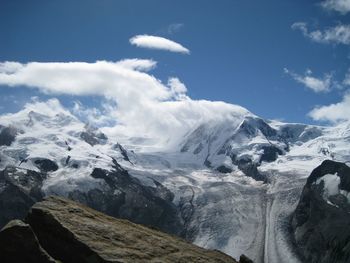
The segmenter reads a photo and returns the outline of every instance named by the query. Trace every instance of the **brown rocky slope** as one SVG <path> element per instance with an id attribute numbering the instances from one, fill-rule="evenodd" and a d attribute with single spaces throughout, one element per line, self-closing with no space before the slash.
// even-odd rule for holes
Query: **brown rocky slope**
<path id="1" fill-rule="evenodd" d="M 238 262 L 227 255 L 217 251 L 203 249 L 174 236 L 169 235 L 156 230 L 132 223 L 126 220 L 118 219 L 108 216 L 78 203 L 59 197 L 48 197 L 44 201 L 37 203 L 33 206 L 25 219 L 26 223 L 15 220 L 6 225 L 0 233 L 0 254 L 1 262 L 85 262 L 89 263 L 110 262 L 226 262 Z M 249 262 L 249 260 L 242 257 L 241 262 Z"/>

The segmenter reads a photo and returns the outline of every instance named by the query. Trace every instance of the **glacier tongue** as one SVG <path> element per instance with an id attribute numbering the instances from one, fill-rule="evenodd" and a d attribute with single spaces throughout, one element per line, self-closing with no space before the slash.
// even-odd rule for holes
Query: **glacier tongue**
<path id="1" fill-rule="evenodd" d="M 247 255 L 256 262 L 294 262 L 298 262 L 291 244 L 288 226 L 290 215 L 297 205 L 302 187 L 307 177 L 303 174 L 272 171 L 269 175 L 270 183 L 266 184 L 255 180 L 246 176 L 240 171 L 224 174 L 208 169 L 199 169 L 192 167 L 177 169 L 161 168 L 164 162 L 163 158 L 167 159 L 170 164 L 173 157 L 163 155 L 159 157 L 159 165 L 152 168 L 134 167 L 129 170 L 131 174 L 137 177 L 150 176 L 160 182 L 175 193 L 175 203 L 182 209 L 184 218 L 187 222 L 186 227 L 187 238 L 196 244 L 207 248 L 218 249 L 236 258 L 243 253 Z M 138 157 L 148 159 L 146 155 Z M 151 160 L 155 160 L 154 154 Z"/>

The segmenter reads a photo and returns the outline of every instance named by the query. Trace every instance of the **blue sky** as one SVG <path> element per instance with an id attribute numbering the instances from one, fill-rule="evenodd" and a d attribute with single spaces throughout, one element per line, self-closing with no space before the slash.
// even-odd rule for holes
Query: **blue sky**
<path id="1" fill-rule="evenodd" d="M 341 35 L 342 39 L 338 39 L 326 31 L 338 26 L 350 24 L 350 13 L 325 8 L 320 5 L 326 1 L 285 0 L 253 1 L 248 0 L 192 1 L 180 1 L 158 0 L 143 1 L 127 0 L 123 1 L 107 0 L 56 1 L 38 0 L 29 1 L 9 0 L 0 0 L 0 61 L 32 62 L 62 62 L 79 61 L 92 63 L 98 60 L 117 61 L 128 58 L 151 59 L 158 62 L 157 66 L 150 74 L 166 83 L 169 77 L 177 77 L 187 86 L 187 96 L 195 100 L 202 99 L 226 102 L 241 105 L 261 117 L 271 119 L 282 119 L 289 122 L 317 123 L 316 118 L 312 119 L 308 114 L 313 108 L 345 101 L 348 87 L 346 79 L 350 64 L 350 35 Z M 72 102 L 78 100 L 87 107 L 99 107 L 101 97 L 85 95 L 74 96 L 70 95 L 44 94 L 40 90 L 23 87 L 13 88 L 3 84 L 0 88 L 0 113 L 18 111 L 33 96 L 38 96 L 41 100 L 57 96 L 65 106 L 72 106 Z M 129 39 L 140 34 L 159 36 L 176 41 L 191 51 L 189 55 L 153 49 L 140 48 L 130 44 Z M 325 117 L 323 112 L 318 119 L 338 120 L 336 117 Z M 309 34 L 318 30 L 322 35 Z"/>

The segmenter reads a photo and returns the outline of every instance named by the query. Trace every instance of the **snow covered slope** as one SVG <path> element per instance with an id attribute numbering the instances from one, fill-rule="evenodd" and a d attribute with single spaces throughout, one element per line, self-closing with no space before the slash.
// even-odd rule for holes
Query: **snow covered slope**
<path id="1" fill-rule="evenodd" d="M 30 105 L 18 113 L 0 116 L 0 170 L 11 167 L 45 173 L 41 189 L 45 195 L 56 194 L 67 196 L 76 191 L 88 193 L 97 188 L 103 192 L 106 186 L 101 183 L 101 178 L 90 176 L 96 168 L 113 173 L 117 164 L 134 178 L 138 188 L 141 184 L 162 200 L 169 201 L 176 207 L 182 226 L 182 235 L 197 244 L 209 248 L 219 249 L 237 258 L 243 253 L 247 255 L 256 262 L 298 262 L 288 232 L 288 226 L 290 217 L 296 206 L 303 186 L 309 173 L 324 160 L 329 159 L 345 162 L 350 159 L 350 124 L 344 124 L 334 127 L 323 127 L 300 124 L 291 124 L 264 120 L 238 106 L 227 117 L 205 123 L 199 123 L 194 127 L 184 132 L 184 136 L 172 147 L 151 147 L 156 138 L 131 137 L 126 134 L 115 135 L 106 128 L 97 129 L 88 126 L 60 105 L 56 99 L 45 103 Z"/>

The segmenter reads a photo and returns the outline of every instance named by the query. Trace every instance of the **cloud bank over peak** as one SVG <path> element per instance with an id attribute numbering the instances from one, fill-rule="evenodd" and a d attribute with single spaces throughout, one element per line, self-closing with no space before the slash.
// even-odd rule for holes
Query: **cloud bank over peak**
<path id="1" fill-rule="evenodd" d="M 230 118 L 241 118 L 252 113 L 241 107 L 227 103 L 202 100 L 193 100 L 187 96 L 187 87 L 176 77 L 171 77 L 164 83 L 149 73 L 157 64 L 152 60 L 128 59 L 115 62 L 99 61 L 93 63 L 79 62 L 60 62 L 50 63 L 32 62 L 28 63 L 8 62 L 0 62 L 0 85 L 5 85 L 15 88 L 19 86 L 37 89 L 43 93 L 54 95 L 61 95 L 65 94 L 78 96 L 97 96 L 101 97 L 102 104 L 100 108 L 88 108 L 77 102 L 72 110 L 74 115 L 99 126 L 105 126 L 104 131 L 110 135 L 116 136 L 126 134 L 130 136 L 156 138 L 160 145 L 174 142 L 189 130 L 204 122 L 217 121 Z M 56 101 L 51 101 L 47 107 L 53 106 L 58 107 Z"/>
<path id="2" fill-rule="evenodd" d="M 163 37 L 148 35 L 136 35 L 129 40 L 132 45 L 137 45 L 135 46 L 145 48 L 152 49 L 156 49 L 163 50 L 180 53 L 185 54 L 190 54 L 190 50 L 186 48 L 180 44 L 176 42 Z"/>

